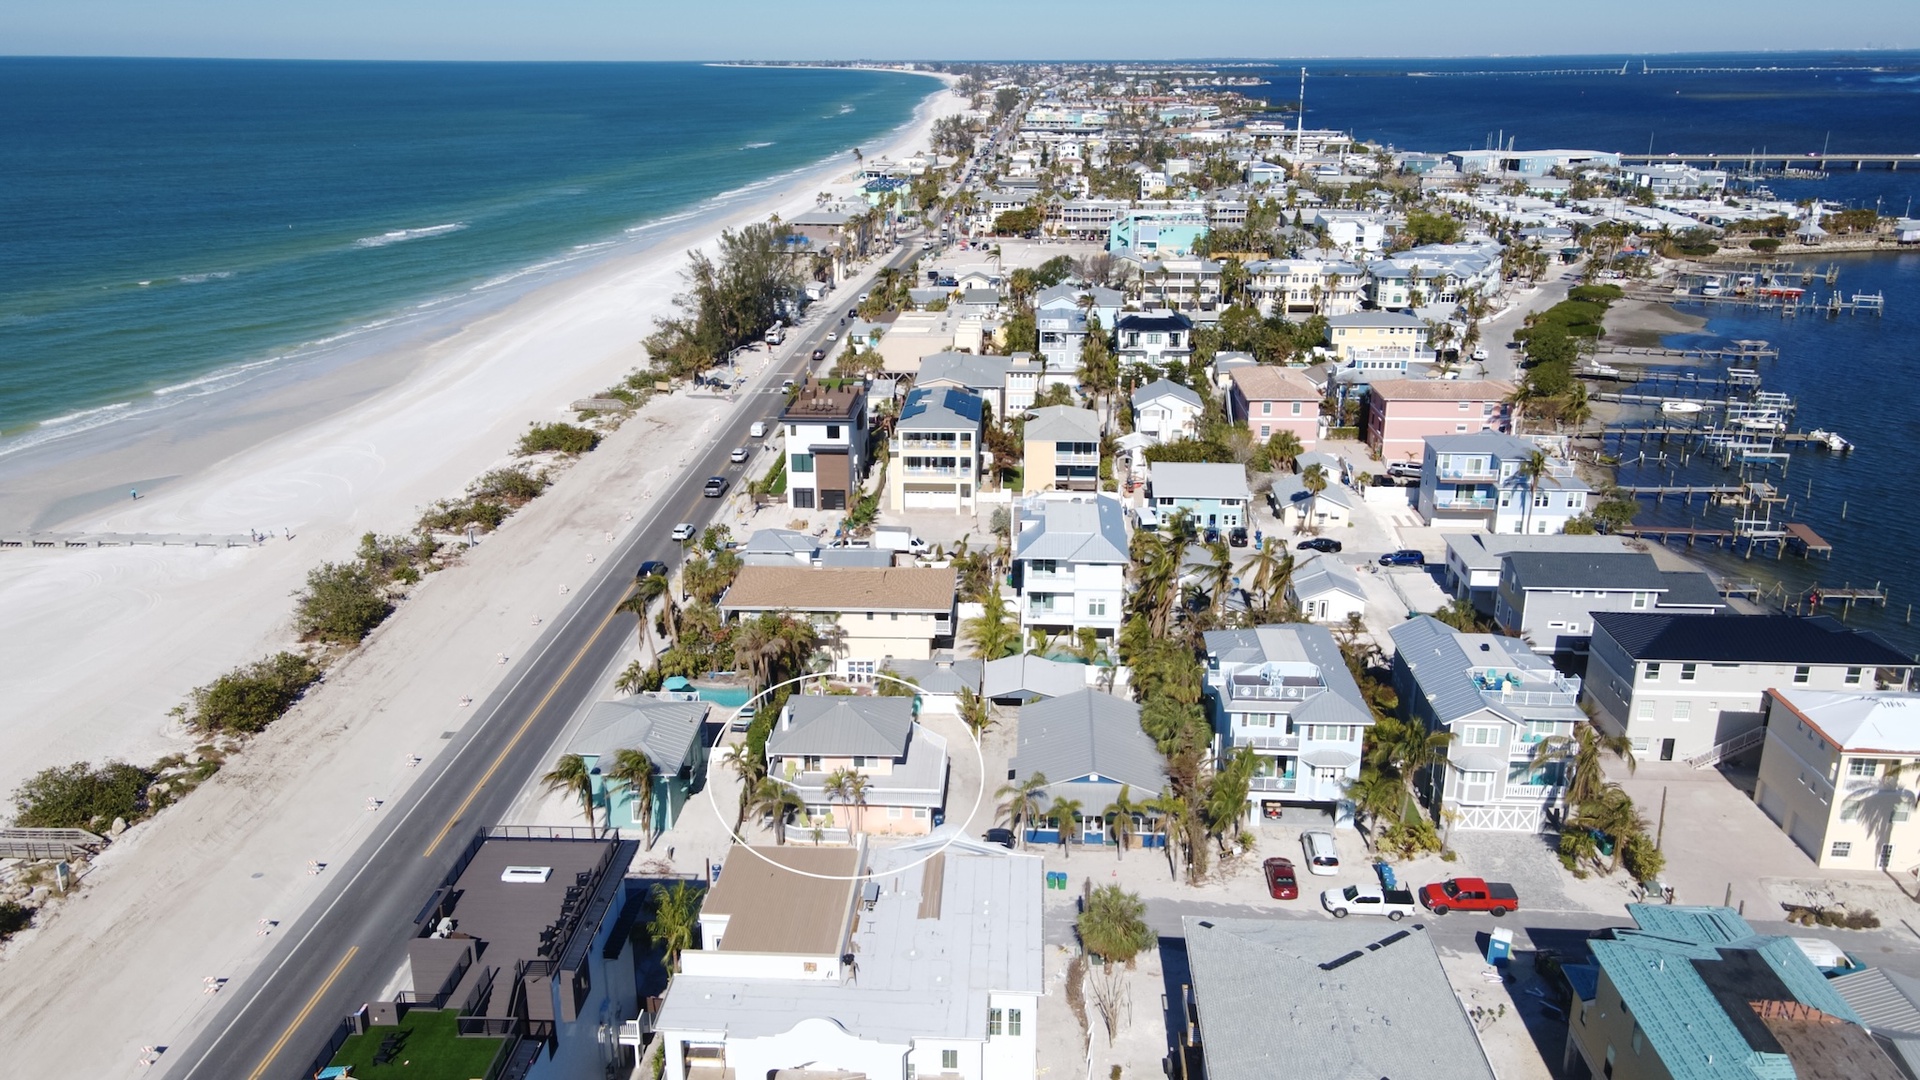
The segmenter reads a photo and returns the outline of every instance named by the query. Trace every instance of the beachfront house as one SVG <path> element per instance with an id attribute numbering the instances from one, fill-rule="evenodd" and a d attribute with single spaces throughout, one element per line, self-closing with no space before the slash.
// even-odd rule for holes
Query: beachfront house
<path id="1" fill-rule="evenodd" d="M 1322 393 L 1305 374 L 1297 370 L 1269 365 L 1238 367 L 1231 371 L 1227 405 L 1228 421 L 1247 426 L 1256 441 L 1264 441 L 1282 432 L 1292 433 L 1303 450 L 1313 450 L 1318 443 L 1322 425 L 1320 411 Z"/>
<path id="2" fill-rule="evenodd" d="M 831 631 L 829 650 L 833 673 L 854 683 L 866 683 L 890 659 L 930 660 L 936 649 L 953 649 L 956 598 L 954 570 L 950 567 L 816 568 L 773 566 L 745 566 L 719 602 L 720 612 L 730 619 L 753 619 L 764 613 L 793 614 Z"/>
<path id="3" fill-rule="evenodd" d="M 1349 361 L 1362 356 L 1420 359 L 1427 353 L 1427 324 L 1418 317 L 1404 312 L 1382 311 L 1357 311 L 1327 318 L 1328 342 L 1337 357 Z"/>
<path id="4" fill-rule="evenodd" d="M 1775 687 L 1765 693 L 1766 730 L 1753 797 L 1764 813 L 1824 870 L 1907 870 L 1920 854 L 1920 821 L 1914 820 L 1915 799 L 1907 773 L 1912 758 L 1920 757 L 1920 696 L 1911 693 L 1815 690 Z"/>
<path id="5" fill-rule="evenodd" d="M 1169 785 L 1163 757 L 1139 724 L 1140 705 L 1095 689 L 1082 689 L 1027 704 L 1020 708 L 1017 751 L 1009 766 L 1009 784 L 1021 788 L 1038 776 L 1039 814 L 1021 823 L 1026 843 L 1117 844 L 1111 825 L 1118 812 L 1110 812 L 1124 794 L 1135 805 L 1159 796 Z M 1165 835 L 1152 814 L 1136 809 L 1128 814 L 1133 826 L 1132 847 L 1156 847 L 1164 845 Z"/>
<path id="6" fill-rule="evenodd" d="M 1250 748 L 1257 757 L 1247 805 L 1248 824 L 1279 819 L 1284 805 L 1335 807 L 1343 801 L 1346 786 L 1359 777 L 1363 740 L 1374 719 L 1327 626 L 1313 624 L 1290 624 L 1206 632 L 1206 700 L 1215 729 L 1215 759 L 1222 764 L 1235 749 Z"/>
<path id="7" fill-rule="evenodd" d="M 981 397 L 997 420 L 1008 415 L 1005 389 L 1009 370 L 1013 363 L 1012 357 L 952 352 L 945 352 L 927 356 L 922 360 L 915 382 L 915 389 L 955 388 L 969 391 Z"/>
<path id="8" fill-rule="evenodd" d="M 1482 431 L 1465 434 L 1427 436 L 1416 505 L 1424 521 L 1431 526 L 1471 528 L 1500 533 L 1558 534 L 1570 521 L 1586 513 L 1591 489 L 1568 462 L 1550 457 L 1532 440 L 1495 431 Z M 1543 468 L 1536 478 L 1525 474 L 1533 454 L 1541 452 Z"/>
<path id="9" fill-rule="evenodd" d="M 1029 495 L 1045 491 L 1096 491 L 1100 484 L 1101 448 L 1101 425 L 1099 415 L 1092 410 L 1068 406 L 1050 406 L 1031 411 L 1023 426 L 1024 445 L 1022 483 L 1023 493 Z"/>
<path id="10" fill-rule="evenodd" d="M 1595 708 L 1595 720 L 1606 732 L 1631 738 L 1636 753 L 1664 760 L 1687 758 L 1703 764 L 1759 746 L 1765 722 L 1764 695 L 1768 689 L 1851 692 L 1907 687 L 1915 666 L 1912 659 L 1872 634 L 1850 629 L 1834 618 L 1785 615 L 1719 616 L 1663 613 L 1609 612 L 1595 615 L 1585 679 L 1586 695 Z"/>
<path id="11" fill-rule="evenodd" d="M 1135 432 L 1148 436 L 1154 445 L 1196 437 L 1199 419 L 1204 412 L 1204 405 L 1199 394 L 1189 387 L 1163 379 L 1156 379 L 1136 389 L 1130 399 L 1133 410 Z"/>
<path id="12" fill-rule="evenodd" d="M 867 427 L 868 418 L 865 386 L 857 383 L 832 388 L 809 378 L 800 386 L 794 399 L 784 409 L 779 420 L 785 431 L 788 506 L 795 510 L 847 510 L 853 503 L 866 476 L 868 464 Z"/>
<path id="13" fill-rule="evenodd" d="M 705 773 L 709 703 L 650 695 L 639 695 L 594 703 L 568 743 L 565 752 L 580 756 L 592 778 L 594 804 L 601 809 L 601 821 L 610 828 L 645 832 L 654 837 L 673 827 L 688 799 Z M 652 766 L 649 800 L 640 800 L 637 783 L 627 778 L 610 778 L 621 750 L 638 750 Z"/>
<path id="14" fill-rule="evenodd" d="M 1634 542 L 1631 538 L 1614 535 L 1582 534 L 1535 535 L 1450 532 L 1444 536 L 1447 550 L 1444 583 L 1454 597 L 1469 600 L 1481 615 L 1491 618 L 1498 595 L 1504 557 L 1510 553 L 1522 552 L 1597 553 L 1630 551 Z"/>
<path id="15" fill-rule="evenodd" d="M 1576 654 L 1585 652 L 1594 629 L 1593 617 L 1600 612 L 1679 612 L 1715 614 L 1725 611 L 1725 604 L 1711 578 L 1699 571 L 1662 571 L 1651 555 L 1644 552 L 1512 552 L 1504 556 L 1493 616 L 1500 632 L 1527 639 L 1539 652 Z"/>
<path id="16" fill-rule="evenodd" d="M 1239 464 L 1155 462 L 1151 467 L 1146 500 L 1156 520 L 1163 523 L 1182 513 L 1193 526 L 1199 529 L 1229 529 L 1247 526 L 1251 493 L 1244 467 Z"/>
<path id="17" fill-rule="evenodd" d="M 664 1057 L 664 1075 L 679 1080 L 781 1077 L 936 1077 L 957 1080 L 1035 1080 L 1041 1030 L 1043 869 L 1039 857 L 961 837 L 912 841 L 886 846 L 734 847 L 716 871 L 719 880 L 702 896 L 697 946 L 684 951 L 653 1026 Z"/>
<path id="18" fill-rule="evenodd" d="M 788 842 L 849 843 L 857 836 L 924 836 L 941 821 L 947 785 L 948 759 L 946 739 L 922 727 L 915 719 L 915 698 L 902 696 L 794 696 L 783 707 L 766 742 L 768 775 L 789 786 L 806 804 L 792 821 L 778 823 Z"/>
<path id="19" fill-rule="evenodd" d="M 1023 632 L 1031 629 L 1076 635 L 1085 628 L 1102 638 L 1114 637 L 1123 620 L 1129 559 L 1129 540 L 1121 501 L 1109 494 L 1091 493 L 1080 497 L 1058 494 L 1015 501 L 1012 511 L 1013 579 Z"/>
<path id="20" fill-rule="evenodd" d="M 1430 437 L 1488 431 L 1507 432 L 1511 431 L 1513 385 L 1500 380 L 1438 380 L 1394 378 L 1369 381 L 1363 433 L 1367 444 L 1386 462 L 1418 463 L 1424 460 L 1426 440 Z"/>
<path id="21" fill-rule="evenodd" d="M 1559 747 L 1585 717 L 1578 704 L 1580 679 L 1563 674 L 1517 639 L 1501 635 L 1461 633 L 1424 614 L 1390 629 L 1394 645 L 1393 683 L 1405 715 L 1435 733 L 1452 734 L 1444 764 L 1428 771 L 1425 780 L 1436 811 L 1448 812 L 1457 829 L 1537 832 L 1550 825 L 1564 809 L 1564 754 L 1555 752 L 1536 762 L 1539 746 Z"/>
<path id="22" fill-rule="evenodd" d="M 937 509 L 971 513 L 975 509 L 982 455 L 982 398 L 969 390 L 941 387 L 917 387 L 908 393 L 894 428 L 889 450 L 892 461 L 887 471 L 889 508 L 896 510 Z"/>
<path id="23" fill-rule="evenodd" d="M 1183 371 L 1192 354 L 1193 321 L 1185 314 L 1169 311 L 1127 313 L 1119 316 L 1116 329 L 1117 357 L 1122 371 L 1139 381 L 1148 381 L 1162 377 L 1174 366 Z"/>

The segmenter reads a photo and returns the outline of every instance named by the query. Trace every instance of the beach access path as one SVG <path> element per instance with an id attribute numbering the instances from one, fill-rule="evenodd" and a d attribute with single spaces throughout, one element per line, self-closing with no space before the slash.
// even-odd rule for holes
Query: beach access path
<path id="1" fill-rule="evenodd" d="M 750 392 L 736 402 L 680 394 L 655 400 L 456 567 L 435 576 L 305 701 L 187 800 L 125 834 L 93 867 L 77 896 L 57 905 L 1 957 L 0 1003 L 17 1034 L 9 1057 L 25 1074 L 136 1075 L 143 1047 L 170 1047 L 152 1071 L 188 1075 L 183 1050 L 215 1017 L 244 1006 L 255 976 L 292 954 L 303 915 L 318 898 L 338 896 L 349 869 L 369 864 L 383 839 L 405 831 L 388 822 L 430 795 L 436 779 L 456 765 L 511 796 L 528 766 L 463 750 L 486 739 L 483 752 L 512 738 L 529 713 L 473 722 L 518 690 L 523 675 L 554 662 L 538 645 L 591 581 L 612 582 L 625 567 L 607 568 L 631 531 L 681 512 L 688 479 L 716 449 L 715 437 L 774 401 Z M 315 562 L 347 556 L 359 532 L 403 530 L 419 508 L 495 464 L 521 428 L 614 381 L 641 360 L 636 342 L 677 287 L 683 250 L 711 237 L 661 245 L 645 265 L 611 266 L 540 292 L 442 343 L 393 391 L 246 453 L 168 492 L 86 526 L 150 532 L 245 509 L 275 529 L 296 510 L 295 538 L 179 566 L 176 548 L 19 555 L 68 578 L 70 618 L 56 598 L 42 598 L 45 644 L 32 642 L 10 613 L 5 631 L 48 663 L 39 709 L 11 713 L 44 729 L 0 734 L 41 764 L 119 752 L 139 760 L 141 724 L 161 749 L 176 745 L 159 723 L 165 707 L 214 674 L 287 642 L 287 595 Z M 295 991 L 321 1038 L 341 1010 L 316 988 L 386 987 L 395 972 L 354 972 L 345 964 Z M 458 848 L 482 821 L 482 798 L 431 824 L 429 844 L 403 850 L 416 863 Z M 808 175 L 720 226 L 805 210 L 832 178 Z M 889 155 L 923 146 L 932 120 L 965 104 L 940 93 Z M 169 687 L 144 710 L 123 703 L 140 679 Z M 283 1039 L 268 1074 L 301 1067 L 294 1044 Z M 375 891 L 402 909 L 421 900 L 409 886 Z M 361 964 L 393 965 L 395 955 L 348 945 Z M 53 587 L 14 568 L 0 588 Z M 106 1030 L 90 1020 L 102 1000 L 115 1002 L 116 1021 Z M 118 701 L 86 738 L 62 734 Z M 383 911 L 350 912 L 370 930 Z M 57 665 L 63 647 L 89 657 Z M 778 387 L 777 370 L 747 372 Z M 103 569 L 97 555 L 124 561 Z"/>

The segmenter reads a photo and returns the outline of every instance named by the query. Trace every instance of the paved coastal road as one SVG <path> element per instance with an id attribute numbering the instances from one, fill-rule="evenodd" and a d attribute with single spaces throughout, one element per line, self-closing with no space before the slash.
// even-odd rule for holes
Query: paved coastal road
<path id="1" fill-rule="evenodd" d="M 776 417 L 785 400 L 777 391 L 783 378 L 798 377 L 860 290 L 849 285 L 823 303 L 826 318 L 789 336 L 788 356 L 746 386 L 746 402 L 706 446 L 696 448 L 681 476 L 638 524 L 502 686 L 485 700 L 449 752 L 384 812 L 381 825 L 349 860 L 326 871 L 332 881 L 306 912 L 280 932 L 280 941 L 253 976 L 229 992 L 231 1000 L 190 1044 L 168 1052 L 169 1076 L 213 1080 L 264 1080 L 302 1076 L 342 1017 L 385 992 L 415 930 L 412 920 L 478 830 L 498 822 L 527 780 L 550 764 L 542 758 L 560 729 L 587 699 L 631 632 L 631 618 L 613 610 L 627 596 L 636 564 L 652 557 L 678 564 L 670 531 L 676 523 L 709 524 L 723 500 L 703 498 L 702 487 L 709 476 L 726 475 L 740 487 L 744 470 L 726 460 L 732 448 L 752 443 L 747 430 L 754 421 Z M 903 267 L 918 249 L 905 245 L 880 265 Z"/>

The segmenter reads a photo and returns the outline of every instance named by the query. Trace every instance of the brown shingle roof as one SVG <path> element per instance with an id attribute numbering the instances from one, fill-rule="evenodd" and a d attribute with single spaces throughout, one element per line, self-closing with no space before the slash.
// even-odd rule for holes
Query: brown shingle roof
<path id="1" fill-rule="evenodd" d="M 1249 367 L 1239 367 L 1231 370 L 1230 378 L 1249 401 L 1269 400 L 1320 400 L 1322 394 L 1303 373 L 1291 369 L 1266 365 Z"/>
<path id="2" fill-rule="evenodd" d="M 875 611 L 949 612 L 954 604 L 956 578 L 952 568 L 897 567 L 893 568 L 828 568 L 745 566 L 718 606 L 727 611 L 785 610 L 834 612 Z"/>
<path id="3" fill-rule="evenodd" d="M 703 914 L 730 916 L 719 951 L 780 954 L 831 955 L 840 953 L 859 881 L 860 852 L 852 848 L 818 848 L 810 849 L 755 847 L 751 852 L 736 844 L 725 861 L 723 874 L 702 902 Z"/>
<path id="4" fill-rule="evenodd" d="M 1514 393 L 1514 385 L 1501 380 L 1464 380 L 1393 379 L 1370 382 L 1370 392 L 1383 400 L 1428 401 L 1503 401 Z"/>

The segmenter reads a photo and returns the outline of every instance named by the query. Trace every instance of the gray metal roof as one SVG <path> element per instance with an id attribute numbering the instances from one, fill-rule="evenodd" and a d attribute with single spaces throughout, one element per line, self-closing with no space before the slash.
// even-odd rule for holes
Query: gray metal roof
<path id="1" fill-rule="evenodd" d="M 919 386 L 926 386 L 939 381 L 949 382 L 976 389 L 1003 389 L 1011 361 L 1010 357 L 981 355 L 953 352 L 934 353 L 922 359 L 917 379 Z"/>
<path id="2" fill-rule="evenodd" d="M 1830 978 L 1829 983 L 1860 1017 L 1863 1023 L 1877 1034 L 1920 1037 L 1920 990 L 1920 980 L 1879 966 Z"/>
<path id="3" fill-rule="evenodd" d="M 889 658 L 880 666 L 903 678 L 910 679 L 928 693 L 946 695 L 956 694 L 963 686 L 979 692 L 982 682 L 984 664 L 978 660 L 903 659 Z"/>
<path id="4" fill-rule="evenodd" d="M 907 395 L 896 428 L 902 430 L 956 431 L 967 430 L 977 431 L 981 422 L 983 400 L 981 396 L 968 390 L 950 387 L 917 387 Z"/>
<path id="5" fill-rule="evenodd" d="M 1296 571 L 1289 583 L 1290 589 L 1296 597 L 1303 599 L 1331 591 L 1338 591 L 1363 601 L 1365 597 L 1360 581 L 1351 568 L 1331 555 L 1321 555 L 1309 560 Z"/>
<path id="6" fill-rule="evenodd" d="M 1659 574 L 1667 591 L 1656 600 L 1659 608 L 1698 607 L 1724 611 L 1727 606 L 1712 578 L 1706 573 L 1699 571 L 1663 571 Z"/>
<path id="7" fill-rule="evenodd" d="M 791 559 L 801 556 L 811 557 L 812 553 L 820 547 L 820 542 L 815 538 L 794 530 L 771 528 L 755 530 L 737 550 L 743 558 L 750 555 L 779 555 Z"/>
<path id="8" fill-rule="evenodd" d="M 1183 923 L 1208 1080 L 1264 1080 L 1284 1076 L 1353 1080 L 1417 1078 L 1424 1080 L 1493 1080 L 1495 1074 L 1446 976 L 1433 943 L 1421 924 L 1402 929 L 1374 921 L 1307 919 L 1270 920 L 1186 916 Z"/>
<path id="9" fill-rule="evenodd" d="M 1122 507 L 1118 499 L 1103 493 L 1077 498 L 1045 498 L 1021 504 L 1019 516 L 1023 526 L 1015 541 L 1015 558 L 1021 560 L 1037 559 L 1080 564 L 1123 564 L 1129 561 L 1129 541 Z"/>
<path id="10" fill-rule="evenodd" d="M 1154 498 L 1199 499 L 1251 499 L 1251 493 L 1244 466 L 1237 464 L 1168 462 L 1161 461 L 1151 464 L 1150 481 Z"/>
<path id="11" fill-rule="evenodd" d="M 643 695 L 594 703 L 569 743 L 566 752 L 609 759 L 620 749 L 637 749 L 645 754 L 661 775 L 673 776 L 693 760 L 701 731 L 710 709 L 709 702 L 667 700 Z"/>
<path id="12" fill-rule="evenodd" d="M 991 699 L 1014 698 L 1057 697 L 1087 689 L 1087 666 L 1079 663 L 1053 660 L 1025 653 L 985 662 L 982 694 Z"/>
<path id="13" fill-rule="evenodd" d="M 1326 320 L 1330 329 L 1346 328 L 1401 327 L 1425 330 L 1426 323 L 1416 316 L 1404 312 L 1384 311 L 1360 311 L 1349 314 L 1332 316 Z"/>
<path id="14" fill-rule="evenodd" d="M 1204 408 L 1200 395 L 1190 388 L 1166 379 L 1158 379 L 1135 390 L 1130 399 L 1135 408 L 1140 408 L 1159 398 L 1169 397 L 1182 401 L 1196 409 Z"/>
<path id="15" fill-rule="evenodd" d="M 1092 410 L 1070 406 L 1049 406 L 1033 410 L 1024 424 L 1023 439 L 1029 442 L 1099 442 L 1101 437 L 1099 414 Z"/>
<path id="16" fill-rule="evenodd" d="M 909 697 L 863 697 L 798 695 L 789 699 L 786 709 L 767 741 L 767 754 L 781 756 L 813 755 L 899 757 L 905 753 L 913 722 L 913 699 Z"/>
<path id="17" fill-rule="evenodd" d="M 1389 632 L 1399 660 L 1407 667 L 1438 721 L 1444 725 L 1484 711 L 1517 723 L 1529 720 L 1580 721 L 1585 714 L 1575 705 L 1529 705 L 1523 708 L 1487 697 L 1475 684 L 1472 677 L 1476 669 L 1503 669 L 1535 675 L 1542 681 L 1552 680 L 1554 673 L 1551 663 L 1526 646 L 1520 639 L 1488 634 L 1462 634 L 1426 614 L 1394 626 Z"/>
<path id="18" fill-rule="evenodd" d="M 1318 671 L 1326 692 L 1310 695 L 1302 705 L 1291 711 L 1297 723 L 1306 719 L 1328 723 L 1372 724 L 1374 717 L 1344 661 L 1329 628 L 1312 624 L 1285 624 L 1233 630 L 1209 631 L 1203 635 L 1205 649 L 1222 674 L 1270 663 L 1311 663 Z"/>
<path id="19" fill-rule="evenodd" d="M 1630 538 L 1606 535 L 1555 534 L 1550 535 L 1498 534 L 1449 532 L 1444 539 L 1450 554 L 1471 570 L 1498 572 L 1503 557 L 1510 552 L 1550 551 L 1555 552 L 1615 552 L 1627 550 Z"/>
<path id="20" fill-rule="evenodd" d="M 1018 721 L 1018 752 L 1011 766 L 1017 779 L 1043 773 L 1054 786 L 1094 775 L 1130 786 L 1141 797 L 1156 795 L 1167 783 L 1164 762 L 1150 737 L 1139 727 L 1140 706 L 1123 699 L 1087 688 L 1023 706 Z"/>
<path id="21" fill-rule="evenodd" d="M 1520 552 L 1508 554 L 1503 560 L 1522 590 L 1563 589 L 1592 589 L 1661 592 L 1668 586 L 1651 555 L 1637 552 L 1598 553 L 1580 552 Z"/>
<path id="22" fill-rule="evenodd" d="M 1522 460 L 1541 449 L 1533 440 L 1493 431 L 1481 431 L 1472 433 L 1425 436 L 1425 445 L 1437 453 L 1460 454 L 1488 454 L 1499 460 Z"/>

